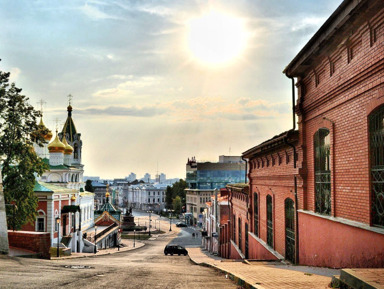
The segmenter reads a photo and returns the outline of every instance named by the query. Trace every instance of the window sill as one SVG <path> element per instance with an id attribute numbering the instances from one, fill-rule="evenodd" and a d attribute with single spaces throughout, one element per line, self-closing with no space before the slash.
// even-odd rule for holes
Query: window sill
<path id="1" fill-rule="evenodd" d="M 337 222 L 346 225 L 355 227 L 361 229 L 384 235 L 384 229 L 382 228 L 370 226 L 364 223 L 359 222 L 350 220 L 344 218 L 328 216 L 319 214 L 311 211 L 303 210 L 298 210 L 298 212 L 329 220 L 330 221 Z"/>

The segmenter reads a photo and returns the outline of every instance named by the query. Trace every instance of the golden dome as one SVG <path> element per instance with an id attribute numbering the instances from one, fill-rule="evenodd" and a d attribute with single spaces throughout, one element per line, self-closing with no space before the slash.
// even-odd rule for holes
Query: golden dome
<path id="1" fill-rule="evenodd" d="M 108 192 L 104 195 L 107 197 L 111 196 L 110 195 L 110 193 Z"/>
<path id="2" fill-rule="evenodd" d="M 71 198 L 71 200 L 73 203 L 76 199 L 76 196 L 74 194 Z"/>
<path id="3" fill-rule="evenodd" d="M 37 130 L 32 133 L 31 135 L 33 142 L 38 142 L 36 141 L 42 137 L 45 141 L 48 142 L 50 141 L 52 137 L 52 133 L 44 124 L 42 118 L 40 118 L 40 122 L 37 126 Z"/>
<path id="4" fill-rule="evenodd" d="M 65 135 L 63 135 L 62 143 L 65 145 L 64 154 L 68 155 L 72 154 L 74 150 L 72 146 L 68 144 L 68 143 L 66 139 Z"/>
<path id="5" fill-rule="evenodd" d="M 47 133 L 44 135 L 43 136 L 45 140 L 50 141 L 53 135 L 51 131 L 47 128 L 46 127 L 44 123 L 43 124 L 42 116 L 40 119 L 40 122 L 38 126 L 43 130 L 47 130 Z"/>
<path id="6" fill-rule="evenodd" d="M 54 153 L 59 152 L 63 153 L 65 149 L 66 146 L 59 140 L 57 132 L 56 131 L 56 136 L 54 140 L 48 145 L 48 149 L 50 153 Z"/>

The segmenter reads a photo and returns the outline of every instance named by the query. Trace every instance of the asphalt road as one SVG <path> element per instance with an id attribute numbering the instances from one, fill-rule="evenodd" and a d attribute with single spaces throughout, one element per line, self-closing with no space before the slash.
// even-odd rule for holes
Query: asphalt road
<path id="1" fill-rule="evenodd" d="M 164 246 L 169 243 L 179 243 L 185 246 L 194 246 L 199 240 L 191 238 L 192 228 L 182 228 L 178 234 L 178 228 L 173 228 L 172 234 L 159 235 L 158 239 L 145 241 L 146 245 L 136 250 L 121 252 L 115 254 L 74 259 L 58 260 L 42 260 L 22 258 L 12 258 L 0 255 L 0 288 L 138 288 L 142 289 L 149 288 L 193 288 L 238 288 L 233 282 L 211 268 L 194 265 L 187 256 L 165 256 L 163 252 Z"/>

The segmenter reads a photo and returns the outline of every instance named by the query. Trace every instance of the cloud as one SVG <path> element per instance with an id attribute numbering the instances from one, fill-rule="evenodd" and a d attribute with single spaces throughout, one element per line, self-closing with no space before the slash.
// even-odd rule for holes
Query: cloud
<path id="1" fill-rule="evenodd" d="M 93 108 L 77 109 L 76 112 L 77 114 L 90 115 L 100 115 L 115 116 L 138 117 L 151 117 L 163 114 L 167 112 L 162 109 L 160 110 L 154 106 L 143 107 L 125 106 L 110 106 L 103 108 Z"/>
<path id="2" fill-rule="evenodd" d="M 124 20 L 124 18 L 118 17 L 114 14 L 109 14 L 101 10 L 102 7 L 104 11 L 106 7 L 110 6 L 109 4 L 105 2 L 92 0 L 93 1 L 88 1 L 82 6 L 80 10 L 88 17 L 93 20 L 103 20 L 107 19 Z"/>
<path id="3" fill-rule="evenodd" d="M 12 67 L 10 70 L 10 81 L 12 82 L 16 82 L 16 81 L 21 73 L 21 69 L 17 67 Z"/>

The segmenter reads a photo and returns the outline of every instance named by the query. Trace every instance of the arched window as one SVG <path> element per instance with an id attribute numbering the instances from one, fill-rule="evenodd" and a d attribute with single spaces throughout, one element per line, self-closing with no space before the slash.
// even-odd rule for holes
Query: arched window
<path id="1" fill-rule="evenodd" d="M 321 214 L 330 215 L 331 211 L 331 178 L 330 155 L 330 133 L 328 129 L 322 128 L 316 132 L 314 137 L 315 169 L 315 211 Z"/>
<path id="2" fill-rule="evenodd" d="M 273 247 L 273 211 L 272 198 L 269 194 L 266 198 L 267 208 L 267 244 L 272 247 Z"/>
<path id="3" fill-rule="evenodd" d="M 78 159 L 78 158 L 79 150 L 78 152 L 79 148 L 78 150 L 78 145 L 76 142 L 74 145 L 74 156 L 73 154 L 74 158 L 74 159 Z"/>
<path id="4" fill-rule="evenodd" d="M 384 158 L 384 105 L 377 110 L 372 113 L 369 117 L 369 125 L 370 147 L 371 173 L 371 186 L 372 190 L 371 194 L 372 206 L 371 210 L 372 218 L 372 224 L 376 226 L 384 227 Z"/>
<path id="5" fill-rule="evenodd" d="M 258 231 L 259 225 L 259 213 L 258 198 L 258 194 L 256 193 L 254 193 L 254 234 L 257 236 L 259 236 L 259 229 Z"/>
<path id="6" fill-rule="evenodd" d="M 36 218 L 36 223 L 35 228 L 37 232 L 43 232 L 47 231 L 45 229 L 46 215 L 44 211 L 43 210 L 39 210 L 38 212 L 38 216 Z"/>

